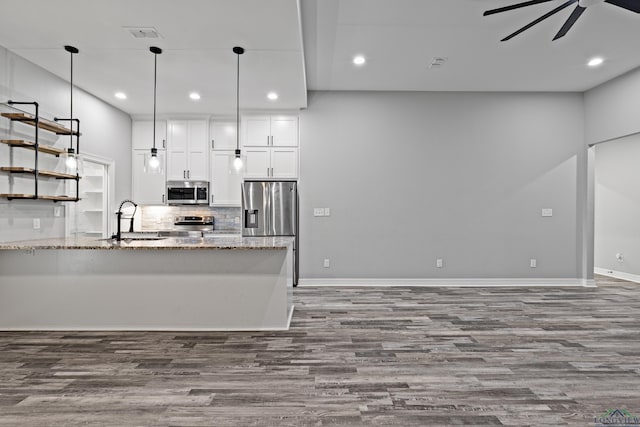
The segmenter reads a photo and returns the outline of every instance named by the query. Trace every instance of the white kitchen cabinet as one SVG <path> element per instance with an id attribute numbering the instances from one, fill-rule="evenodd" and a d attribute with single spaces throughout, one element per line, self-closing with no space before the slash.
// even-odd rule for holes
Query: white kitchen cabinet
<path id="1" fill-rule="evenodd" d="M 236 150 L 237 142 L 236 136 L 237 132 L 235 121 L 212 121 L 210 125 L 211 150 Z"/>
<path id="2" fill-rule="evenodd" d="M 243 153 L 245 157 L 243 171 L 244 178 L 259 178 L 270 177 L 271 162 L 270 158 L 271 148 L 248 147 L 243 150 Z"/>
<path id="3" fill-rule="evenodd" d="M 235 155 L 235 150 L 215 150 L 211 152 L 211 168 L 210 191 L 211 195 L 210 204 L 213 206 L 241 206 L 241 173 L 236 172 L 233 166 Z"/>
<path id="4" fill-rule="evenodd" d="M 167 150 L 167 180 L 203 180 L 205 181 L 209 179 L 208 156 L 208 135 L 207 122 L 204 120 L 179 120 L 179 121 L 168 121 Z"/>
<path id="5" fill-rule="evenodd" d="M 144 150 L 133 150 L 132 157 L 132 198 L 135 203 L 144 205 L 151 204 L 165 204 L 166 178 L 164 173 L 160 174 L 145 173 L 145 157 L 149 152 L 148 148 Z M 158 156 L 164 171 L 165 157 L 165 152 L 162 150 L 158 150 Z"/>
<path id="6" fill-rule="evenodd" d="M 243 141 L 243 153 L 246 157 L 246 162 L 244 170 L 244 177 L 252 179 L 257 178 L 279 178 L 294 179 L 298 177 L 298 117 L 293 115 L 287 115 L 255 116 L 250 115 L 242 117 Z"/>
<path id="7" fill-rule="evenodd" d="M 242 120 L 243 132 L 243 146 L 261 147 L 265 146 L 276 147 L 298 147 L 298 117 L 290 115 L 274 115 L 272 116 L 243 116 Z"/>
<path id="8" fill-rule="evenodd" d="M 246 147 L 243 153 L 245 157 L 244 178 L 279 178 L 294 179 L 298 177 L 298 148 L 287 148 L 273 147 L 275 148 Z"/>
<path id="9" fill-rule="evenodd" d="M 298 177 L 298 148 L 285 148 L 275 147 L 271 149 L 271 178 L 285 178 L 289 179 Z"/>
<path id="10" fill-rule="evenodd" d="M 134 121 L 132 124 L 132 149 L 145 149 L 150 150 L 153 146 L 153 121 Z M 167 121 L 156 121 L 156 133 L 155 140 L 157 149 L 162 149 L 166 148 L 167 130 Z"/>

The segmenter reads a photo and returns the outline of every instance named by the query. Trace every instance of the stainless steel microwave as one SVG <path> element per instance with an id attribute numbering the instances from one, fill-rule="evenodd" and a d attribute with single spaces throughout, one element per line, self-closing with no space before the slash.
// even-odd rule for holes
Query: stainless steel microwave
<path id="1" fill-rule="evenodd" d="M 170 205 L 207 205 L 209 200 L 209 182 L 205 181 L 167 181 L 167 203 Z"/>

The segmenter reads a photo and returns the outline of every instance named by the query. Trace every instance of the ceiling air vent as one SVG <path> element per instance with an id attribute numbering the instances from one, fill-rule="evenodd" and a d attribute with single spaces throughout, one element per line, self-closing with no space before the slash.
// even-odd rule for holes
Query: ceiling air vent
<path id="1" fill-rule="evenodd" d="M 133 37 L 140 39 L 155 39 L 162 38 L 158 32 L 155 28 L 151 27 L 124 27 Z"/>
<path id="2" fill-rule="evenodd" d="M 436 69 L 442 68 L 447 58 L 441 57 L 433 57 L 429 66 L 429 68 Z"/>

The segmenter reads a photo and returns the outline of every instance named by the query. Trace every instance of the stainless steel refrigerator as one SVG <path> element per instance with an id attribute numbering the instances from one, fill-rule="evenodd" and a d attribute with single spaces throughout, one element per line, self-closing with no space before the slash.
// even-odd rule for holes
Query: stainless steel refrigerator
<path id="1" fill-rule="evenodd" d="M 293 261 L 293 283 L 296 287 L 298 282 L 299 265 L 298 206 L 297 181 L 244 181 L 242 185 L 242 236 L 295 236 L 294 242 Z"/>

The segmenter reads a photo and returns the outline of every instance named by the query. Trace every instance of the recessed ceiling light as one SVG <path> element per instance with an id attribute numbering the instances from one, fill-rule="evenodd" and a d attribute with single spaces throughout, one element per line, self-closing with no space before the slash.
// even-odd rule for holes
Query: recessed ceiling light
<path id="1" fill-rule="evenodd" d="M 364 65 L 366 61 L 365 57 L 361 55 L 358 55 L 353 58 L 353 63 L 356 65 Z"/>
<path id="2" fill-rule="evenodd" d="M 197 92 L 193 92 L 189 94 L 190 99 L 195 100 L 200 100 L 201 98 L 200 94 L 196 93 Z"/>
<path id="3" fill-rule="evenodd" d="M 600 57 L 595 57 L 591 59 L 590 59 L 588 63 L 586 64 L 590 67 L 596 67 L 600 65 L 604 62 L 604 59 Z"/>
<path id="4" fill-rule="evenodd" d="M 277 100 L 278 98 L 278 94 L 274 92 L 270 92 L 267 94 L 267 98 L 270 100 Z"/>
<path id="5" fill-rule="evenodd" d="M 114 96 L 117 98 L 122 100 L 127 99 L 127 95 L 125 93 L 121 92 L 116 92 Z"/>

